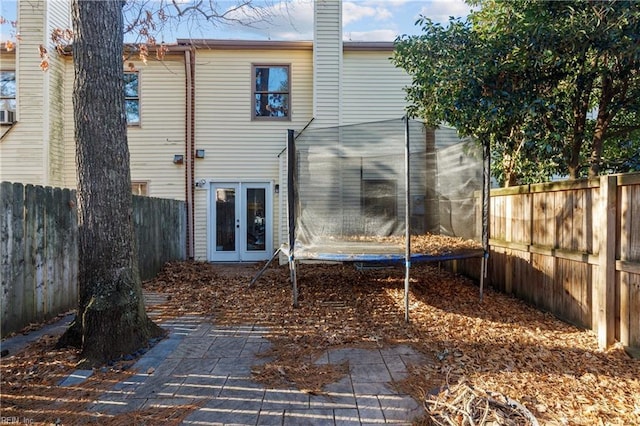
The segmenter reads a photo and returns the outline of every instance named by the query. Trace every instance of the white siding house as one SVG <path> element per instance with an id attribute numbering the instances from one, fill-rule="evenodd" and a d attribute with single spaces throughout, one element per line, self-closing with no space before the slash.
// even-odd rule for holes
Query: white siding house
<path id="1" fill-rule="evenodd" d="M 17 43 L 15 51 L 10 54 L 3 49 L 0 59 L 0 70 L 4 72 L 15 72 L 17 108 L 14 112 L 14 118 L 20 125 L 3 124 L 0 130 L 1 143 L 0 168 L 0 180 L 8 180 L 16 182 L 64 186 L 63 175 L 64 160 L 65 154 L 63 137 L 65 125 L 63 110 L 65 85 L 73 83 L 65 78 L 68 61 L 55 53 L 55 46 L 50 38 L 51 30 L 57 27 L 70 28 L 70 15 L 69 2 L 65 0 L 53 0 L 40 2 L 18 1 L 18 20 L 20 24 L 21 41 Z M 39 46 L 46 48 L 49 53 L 49 71 L 42 72 L 40 66 Z"/>
<path id="2" fill-rule="evenodd" d="M 404 114 L 404 87 L 411 79 L 388 61 L 394 48 L 391 42 L 349 42 L 342 39 L 341 0 L 316 0 L 314 41 L 177 40 L 163 62 L 150 58 L 147 65 L 135 60 L 137 84 L 133 99 L 137 106 L 137 121 L 128 127 L 128 135 L 134 192 L 152 196 L 179 199 L 187 202 L 189 227 L 187 252 L 194 259 L 216 261 L 247 261 L 268 259 L 286 238 L 286 154 L 287 129 L 302 131 L 305 127 L 318 128 L 399 118 Z M 70 56 L 57 56 L 50 47 L 51 68 L 44 73 L 40 70 L 37 46 L 48 41 L 48 34 L 55 25 L 64 27 L 68 14 L 68 0 L 52 2 L 19 1 L 22 39 L 16 52 L 2 52 L 2 70 L 15 69 L 18 83 L 16 124 L 2 127 L 3 138 L 0 144 L 0 180 L 70 187 L 75 187 L 75 153 L 72 104 L 73 64 Z"/>

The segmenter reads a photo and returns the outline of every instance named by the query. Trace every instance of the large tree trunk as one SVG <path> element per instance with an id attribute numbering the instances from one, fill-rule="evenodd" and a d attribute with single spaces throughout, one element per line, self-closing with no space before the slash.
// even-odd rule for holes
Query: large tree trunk
<path id="1" fill-rule="evenodd" d="M 79 235 L 79 304 L 77 317 L 59 342 L 59 346 L 68 345 L 80 347 L 85 366 L 101 364 L 148 345 L 149 339 L 160 335 L 164 332 L 147 317 L 144 307 L 132 223 L 132 197 L 130 187 L 129 158 L 123 88 L 123 33 L 122 0 L 73 0 L 73 26 L 75 37 L 73 48 L 75 77 L 73 94 L 78 184 L 77 192 Z"/>

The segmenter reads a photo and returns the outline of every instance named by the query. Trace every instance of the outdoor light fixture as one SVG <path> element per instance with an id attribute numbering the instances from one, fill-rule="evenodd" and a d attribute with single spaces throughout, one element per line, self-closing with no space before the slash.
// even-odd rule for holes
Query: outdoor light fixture
<path id="1" fill-rule="evenodd" d="M 274 190 L 275 194 L 279 194 L 280 187 L 279 184 L 275 184 Z"/>
<path id="2" fill-rule="evenodd" d="M 173 163 L 179 165 L 183 164 L 184 160 L 184 156 L 180 154 L 175 154 L 173 159 Z"/>
<path id="3" fill-rule="evenodd" d="M 205 158 L 205 150 L 203 149 L 197 149 L 195 154 L 196 158 Z"/>

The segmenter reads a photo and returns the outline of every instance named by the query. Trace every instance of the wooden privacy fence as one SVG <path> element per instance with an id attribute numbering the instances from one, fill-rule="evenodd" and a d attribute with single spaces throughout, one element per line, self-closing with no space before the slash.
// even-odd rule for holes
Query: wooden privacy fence
<path id="1" fill-rule="evenodd" d="M 600 346 L 604 347 L 616 340 L 627 346 L 640 347 L 640 173 L 605 176 L 596 179 L 559 182 L 495 189 L 491 191 L 490 212 L 490 254 L 487 280 L 493 287 L 514 295 L 541 309 L 579 326 L 597 332 Z M 477 275 L 478 267 L 469 261 L 457 267 L 470 275 Z"/>
<path id="2" fill-rule="evenodd" d="M 184 201 L 157 198 L 133 195 L 133 226 L 136 237 L 138 256 L 138 262 L 141 279 L 145 280 L 153 278 L 166 262 L 171 260 L 186 259 L 186 205 Z"/>
<path id="3" fill-rule="evenodd" d="M 0 186 L 0 307 L 1 335 L 16 331 L 31 323 L 43 321 L 63 312 L 76 308 L 78 299 L 77 275 L 78 271 L 77 218 L 75 190 L 2 182 Z M 185 258 L 186 208 L 183 201 L 134 196 L 133 203 L 133 222 L 138 251 L 138 264 L 142 279 L 153 277 L 166 261 Z"/>

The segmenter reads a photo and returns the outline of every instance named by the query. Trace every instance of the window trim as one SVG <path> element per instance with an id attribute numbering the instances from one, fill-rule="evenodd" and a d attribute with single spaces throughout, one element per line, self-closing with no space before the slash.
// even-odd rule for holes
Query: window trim
<path id="1" fill-rule="evenodd" d="M 131 180 L 131 191 L 133 195 L 144 196 L 150 196 L 150 180 Z M 139 193 L 141 188 L 144 188 L 144 194 Z M 137 186 L 138 192 L 138 193 L 134 192 L 134 188 L 135 190 Z"/>
<path id="2" fill-rule="evenodd" d="M 250 77 L 251 83 L 251 99 L 250 106 L 251 121 L 291 121 L 292 111 L 291 77 L 292 71 L 291 63 L 251 63 L 251 73 Z M 286 92 L 258 92 L 256 89 L 255 72 L 256 68 L 262 68 L 260 67 L 277 68 L 286 68 L 288 73 L 287 90 Z M 280 93 L 288 95 L 288 114 L 284 117 L 262 116 L 256 116 L 255 109 L 255 98 L 257 93 Z"/>
<path id="3" fill-rule="evenodd" d="M 125 70 L 123 75 L 132 74 L 137 74 L 137 97 L 126 96 L 126 92 L 123 94 L 125 99 L 125 118 L 127 122 L 127 127 L 141 127 L 142 116 L 141 91 L 141 73 L 137 70 L 133 71 L 129 70 Z M 138 102 L 138 121 L 132 123 L 128 121 L 126 111 L 126 101 L 130 101 L 134 100 Z M 122 82 L 126 85 L 125 81 Z M 123 91 L 124 93 L 124 85 L 123 87 Z"/>

